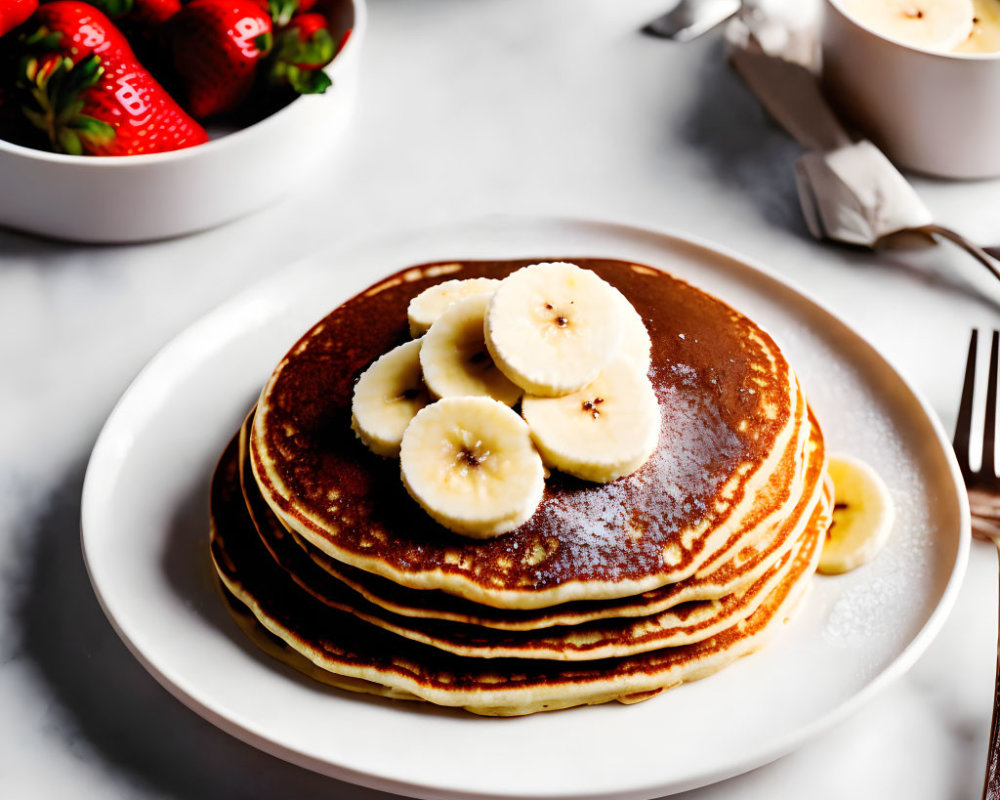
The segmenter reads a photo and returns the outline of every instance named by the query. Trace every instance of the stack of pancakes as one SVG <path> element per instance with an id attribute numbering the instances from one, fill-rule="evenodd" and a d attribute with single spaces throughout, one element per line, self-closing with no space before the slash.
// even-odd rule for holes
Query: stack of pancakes
<path id="1" fill-rule="evenodd" d="M 757 648 L 791 615 L 814 573 L 833 508 L 822 435 L 793 372 L 769 335 L 721 301 L 659 270 L 617 260 L 573 259 L 622 291 L 646 322 L 653 344 L 650 374 L 662 415 L 658 449 L 637 472 L 601 486 L 552 472 L 536 514 L 516 530 L 489 540 L 472 540 L 442 529 L 408 496 L 399 478 L 399 462 L 372 455 L 350 430 L 353 382 L 375 359 L 408 338 L 407 302 L 442 279 L 504 276 L 531 261 L 441 263 L 412 268 L 387 278 L 333 311 L 306 334 L 278 365 L 249 418 L 222 456 L 212 484 L 212 556 L 234 613 L 261 646 L 316 678 L 347 689 L 461 707 L 480 714 L 511 715 L 614 700 L 634 703 L 685 681 L 704 677 Z"/>

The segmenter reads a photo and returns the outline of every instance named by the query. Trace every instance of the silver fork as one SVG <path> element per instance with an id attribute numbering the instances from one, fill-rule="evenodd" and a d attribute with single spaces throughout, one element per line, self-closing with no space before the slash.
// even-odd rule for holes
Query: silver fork
<path id="1" fill-rule="evenodd" d="M 978 331 L 973 330 L 970 338 L 965 377 L 953 445 L 958 462 L 969 493 L 973 532 L 981 537 L 991 539 L 1000 550 L 1000 477 L 996 474 L 995 455 L 997 424 L 998 364 L 1000 360 L 1000 332 L 993 330 L 987 382 L 987 392 L 981 463 L 979 471 L 973 471 L 969 456 L 972 427 L 972 412 L 976 375 Z M 984 800 L 1000 800 L 1000 694 L 1000 638 L 998 638 L 998 660 L 992 721 L 983 796 Z"/>

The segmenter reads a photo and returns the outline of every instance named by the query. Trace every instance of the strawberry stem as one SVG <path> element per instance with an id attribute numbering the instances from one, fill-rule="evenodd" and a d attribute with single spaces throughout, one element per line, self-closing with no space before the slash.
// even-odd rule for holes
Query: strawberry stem
<path id="1" fill-rule="evenodd" d="M 332 85 L 332 81 L 322 68 L 332 60 L 336 50 L 336 45 L 328 30 L 321 28 L 312 32 L 304 41 L 294 23 L 279 35 L 272 53 L 269 80 L 274 85 L 288 85 L 299 94 L 309 94 L 322 93 Z"/>
<path id="2" fill-rule="evenodd" d="M 273 21 L 275 28 L 282 28 L 286 26 L 295 14 L 299 6 L 299 0 L 268 0 L 268 10 Z"/>
<path id="3" fill-rule="evenodd" d="M 19 72 L 18 86 L 26 93 L 29 102 L 21 106 L 24 116 L 35 126 L 43 131 L 56 151 L 79 156 L 89 147 L 103 146 L 115 136 L 114 126 L 83 113 L 84 92 L 97 84 L 104 72 L 98 56 L 91 54 L 74 65 L 71 58 L 52 55 L 41 59 L 31 55 L 23 59 Z"/>

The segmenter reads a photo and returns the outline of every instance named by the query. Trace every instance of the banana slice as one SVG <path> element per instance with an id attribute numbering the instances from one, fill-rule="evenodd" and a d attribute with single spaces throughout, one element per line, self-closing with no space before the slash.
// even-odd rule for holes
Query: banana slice
<path id="1" fill-rule="evenodd" d="M 411 336 L 416 337 L 423 335 L 440 316 L 447 309 L 456 301 L 479 294 L 486 293 L 491 294 L 500 284 L 500 280 L 488 278 L 473 278 L 448 280 L 430 287 L 419 294 L 410 301 L 408 308 L 408 317 Z"/>
<path id="2" fill-rule="evenodd" d="M 484 339 L 484 318 L 490 298 L 490 294 L 479 294 L 455 302 L 433 323 L 423 339 L 424 343 L 419 356 L 425 383 L 435 397 L 470 396 L 489 396 L 511 407 L 521 398 L 522 390 L 508 379 L 496 366 L 486 347 Z"/>
<path id="3" fill-rule="evenodd" d="M 1000 52 L 1000 4 L 993 0 L 973 0 L 974 11 L 973 30 L 969 38 L 956 48 L 954 52 L 965 53 L 991 53 Z"/>
<path id="4" fill-rule="evenodd" d="M 972 0 L 841 0 L 841 5 L 846 13 L 858 22 L 876 32 L 906 45 L 939 52 L 950 52 L 964 43 L 973 32 L 975 12 Z"/>
<path id="5" fill-rule="evenodd" d="M 652 455 L 658 441 L 660 422 L 658 403 L 650 381 L 636 365 L 624 357 L 618 357 L 591 384 L 572 394 L 556 398 L 525 396 L 522 402 L 522 413 L 546 464 L 582 479 L 597 482 L 607 482 L 635 471 Z"/>
<path id="6" fill-rule="evenodd" d="M 887 487 L 879 475 L 866 463 L 850 456 L 831 456 L 828 467 L 828 473 L 834 484 L 835 504 L 832 523 L 824 544 L 818 569 L 825 574 L 840 574 L 851 570 L 868 562 L 878 553 L 889 537 L 894 519 L 894 507 Z"/>
<path id="7" fill-rule="evenodd" d="M 623 322 L 623 336 L 619 352 L 638 366 L 643 373 L 647 373 L 651 365 L 651 351 L 652 343 L 644 321 L 632 305 L 622 293 L 612 286 L 613 290 L 620 298 Z"/>
<path id="8" fill-rule="evenodd" d="M 622 306 L 614 289 L 594 273 L 564 262 L 534 264 L 516 271 L 503 280 L 490 301 L 485 322 L 486 344 L 497 366 L 515 383 L 529 393 L 540 396 L 558 396 L 572 393 L 593 381 L 619 349 L 623 333 Z"/>
<path id="9" fill-rule="evenodd" d="M 427 390 L 422 381 L 419 355 L 423 340 L 414 340 L 399 346 L 381 356 L 361 375 L 354 389 L 352 404 L 352 428 L 365 445 L 379 456 L 398 457 L 403 432 L 416 413 L 430 402 Z"/>
<path id="10" fill-rule="evenodd" d="M 474 538 L 489 538 L 517 528 L 532 515 L 541 500 L 544 488 L 543 466 L 524 421 L 506 405 L 486 397 L 453 397 L 434 402 L 416 415 L 404 433 L 401 449 L 401 476 L 407 491 L 436 521 L 452 531 Z"/>

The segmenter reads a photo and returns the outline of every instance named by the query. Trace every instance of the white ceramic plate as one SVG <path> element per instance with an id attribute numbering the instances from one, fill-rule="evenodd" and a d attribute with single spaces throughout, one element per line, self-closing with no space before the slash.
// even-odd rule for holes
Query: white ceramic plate
<path id="1" fill-rule="evenodd" d="M 83 493 L 83 546 L 93 585 L 113 625 L 140 661 L 180 700 L 228 732 L 277 756 L 347 781 L 421 797 L 652 797 L 716 781 L 770 761 L 838 720 L 911 665 L 940 627 L 958 589 L 968 553 L 968 514 L 961 482 L 941 428 L 921 400 L 874 349 L 828 312 L 778 279 L 729 256 L 668 235 L 615 225 L 567 220 L 495 218 L 414 234 L 343 254 L 313 257 L 232 300 L 173 341 L 141 373 L 111 415 L 93 452 Z M 802 611 L 771 646 L 711 677 L 634 706 L 608 705 L 513 719 L 484 719 L 418 704 L 398 703 L 337 692 L 314 684 L 255 650 L 231 621 L 216 591 L 207 551 L 207 490 L 214 463 L 281 355 L 316 319 L 378 278 L 397 269 L 431 259 L 575 256 L 627 258 L 666 269 L 722 297 L 772 332 L 798 371 L 832 448 L 866 458 L 886 478 L 895 498 L 899 517 L 889 546 L 871 565 L 839 578 L 818 577 Z"/>

